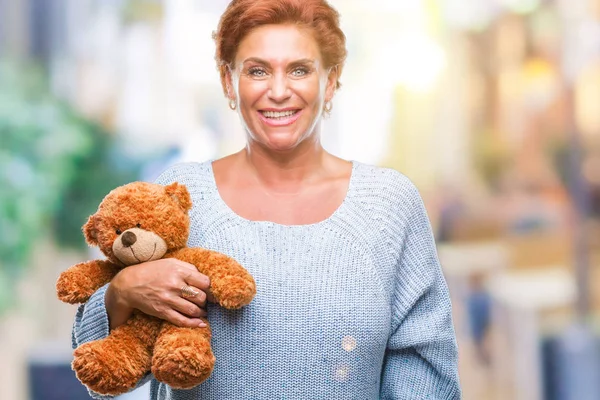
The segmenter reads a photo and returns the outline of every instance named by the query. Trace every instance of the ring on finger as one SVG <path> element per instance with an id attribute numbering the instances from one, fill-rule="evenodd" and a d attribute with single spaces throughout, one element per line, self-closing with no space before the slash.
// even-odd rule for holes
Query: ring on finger
<path id="1" fill-rule="evenodd" d="M 192 298 L 198 295 L 200 292 L 193 287 L 187 285 L 183 285 L 181 289 L 181 297 L 186 298 Z"/>

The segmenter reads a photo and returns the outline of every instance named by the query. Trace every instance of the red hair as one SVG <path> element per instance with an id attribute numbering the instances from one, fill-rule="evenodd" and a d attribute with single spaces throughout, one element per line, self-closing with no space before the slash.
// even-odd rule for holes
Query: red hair
<path id="1" fill-rule="evenodd" d="M 346 57 L 345 36 L 339 26 L 339 13 L 324 0 L 233 0 L 222 15 L 217 28 L 213 35 L 216 45 L 215 59 L 219 70 L 224 91 L 226 92 L 225 76 L 228 68 L 232 69 L 239 43 L 254 29 L 260 26 L 270 24 L 296 24 L 310 29 L 318 44 L 325 69 L 336 67 L 338 76 L 336 88 L 340 87 L 339 77 Z"/>

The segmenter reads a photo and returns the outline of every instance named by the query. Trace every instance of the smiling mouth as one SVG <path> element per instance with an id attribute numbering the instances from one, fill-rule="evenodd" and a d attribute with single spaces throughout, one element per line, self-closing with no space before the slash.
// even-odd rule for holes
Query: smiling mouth
<path id="1" fill-rule="evenodd" d="M 149 257 L 145 260 L 140 260 L 135 254 L 132 247 L 130 247 L 132 254 L 136 260 L 140 263 L 148 261 L 152 259 L 152 258 L 155 253 L 156 249 L 156 244 L 155 242 L 153 252 L 150 257 Z"/>
<path id="2" fill-rule="evenodd" d="M 298 113 L 301 109 L 294 109 L 296 110 L 276 111 L 267 111 L 259 110 L 259 113 L 264 117 L 271 120 L 284 120 L 293 116 Z"/>

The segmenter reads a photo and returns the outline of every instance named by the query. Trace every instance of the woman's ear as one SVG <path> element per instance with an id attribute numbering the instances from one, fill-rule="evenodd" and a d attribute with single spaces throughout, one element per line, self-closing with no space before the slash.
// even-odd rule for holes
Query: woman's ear
<path id="1" fill-rule="evenodd" d="M 325 100 L 330 102 L 333 98 L 337 87 L 337 85 L 339 74 L 338 66 L 334 66 L 329 69 L 327 79 L 325 94 Z"/>
<path id="2" fill-rule="evenodd" d="M 233 73 L 230 67 L 226 67 L 225 78 L 225 87 L 226 95 L 229 100 L 234 100 L 236 99 L 235 95 L 234 86 Z"/>
<path id="3" fill-rule="evenodd" d="M 97 234 L 98 236 L 97 221 L 97 216 L 94 214 L 89 217 L 87 221 L 82 228 L 86 242 L 92 246 L 98 246 L 98 241 Z"/>
<path id="4" fill-rule="evenodd" d="M 185 212 L 189 211 L 191 209 L 192 205 L 191 197 L 185 185 L 180 184 L 177 182 L 175 182 L 165 187 L 166 194 L 170 196 Z"/>

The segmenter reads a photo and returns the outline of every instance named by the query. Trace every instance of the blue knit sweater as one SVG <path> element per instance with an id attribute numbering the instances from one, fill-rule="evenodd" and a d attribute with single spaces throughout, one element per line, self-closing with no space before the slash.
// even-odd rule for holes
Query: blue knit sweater
<path id="1" fill-rule="evenodd" d="M 198 246 L 218 251 L 234 257 L 254 276 L 258 292 L 252 303 L 240 310 L 227 310 L 215 304 L 208 303 L 208 318 L 213 330 L 212 345 L 216 360 L 214 371 L 208 380 L 192 390 L 174 390 L 152 378 L 150 398 L 179 400 L 314 399 L 461 399 L 457 368 L 457 349 L 451 315 L 451 303 L 439 263 L 430 223 L 419 192 L 407 177 L 396 171 L 354 161 L 350 184 L 345 200 L 330 217 L 318 223 L 303 225 L 283 225 L 267 221 L 250 221 L 234 213 L 221 198 L 217 190 L 211 160 L 203 163 L 178 164 L 165 171 L 156 181 L 162 185 L 176 181 L 187 185 L 192 197 L 190 247 Z M 105 337 L 110 332 L 102 287 L 77 313 L 73 330 L 73 346 Z"/>

